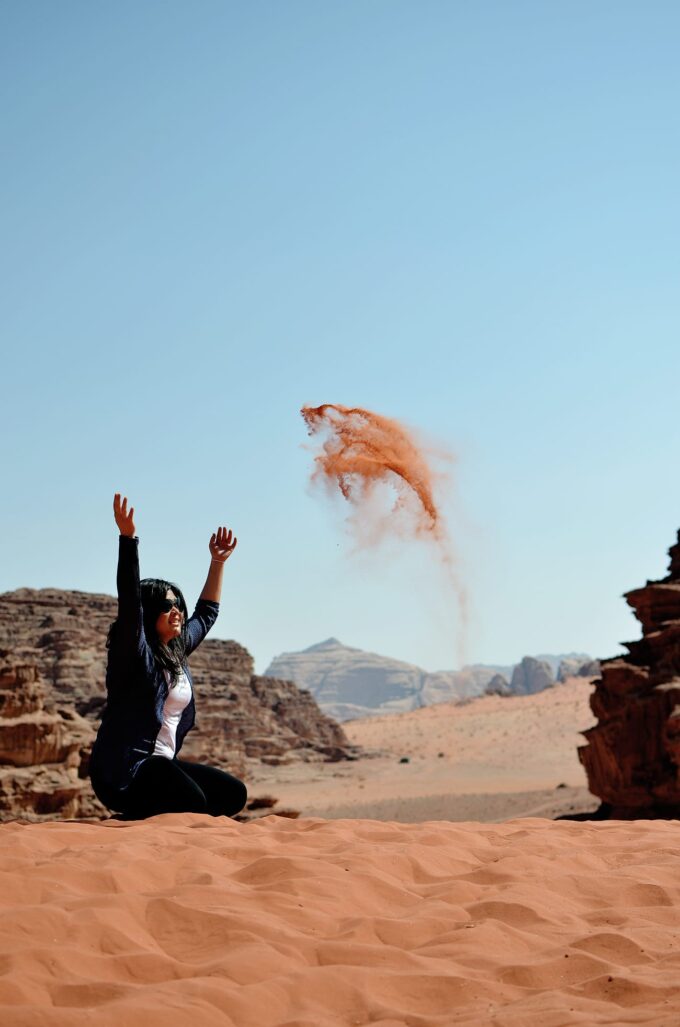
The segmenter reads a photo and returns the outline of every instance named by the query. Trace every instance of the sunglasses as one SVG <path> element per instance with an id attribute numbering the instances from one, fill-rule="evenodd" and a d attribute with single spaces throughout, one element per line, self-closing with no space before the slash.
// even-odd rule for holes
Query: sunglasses
<path id="1" fill-rule="evenodd" d="M 169 613 L 175 606 L 181 612 L 181 603 L 180 598 L 176 597 L 171 600 L 166 598 L 160 602 L 160 610 L 164 613 Z"/>

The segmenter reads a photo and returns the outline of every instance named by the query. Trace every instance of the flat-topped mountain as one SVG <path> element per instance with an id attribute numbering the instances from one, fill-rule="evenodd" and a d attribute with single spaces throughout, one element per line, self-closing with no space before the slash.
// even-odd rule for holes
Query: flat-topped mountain
<path id="1" fill-rule="evenodd" d="M 323 711 L 339 721 L 393 712 L 404 712 L 441 702 L 467 699 L 482 695 L 493 680 L 495 691 L 507 684 L 507 694 L 531 694 L 580 671 L 587 664 L 591 674 L 598 672 L 587 654 L 541 655 L 537 657 L 526 657 L 519 665 L 469 665 L 457 671 L 428 672 L 415 665 L 342 644 L 337 638 L 331 637 L 300 652 L 283 653 L 274 659 L 265 672 L 267 676 L 281 677 L 292 681 L 312 694 Z"/>

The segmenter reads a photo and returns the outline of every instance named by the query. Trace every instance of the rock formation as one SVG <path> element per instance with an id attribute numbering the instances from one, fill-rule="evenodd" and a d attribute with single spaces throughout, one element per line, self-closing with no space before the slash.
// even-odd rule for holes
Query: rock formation
<path id="1" fill-rule="evenodd" d="M 325 712 L 339 721 L 369 715 L 379 708 L 380 712 L 404 712 L 420 706 L 419 696 L 424 672 L 419 667 L 396 660 L 386 659 L 376 654 L 345 646 L 334 638 L 330 638 L 299 653 L 285 653 L 274 659 L 265 673 L 269 676 L 294 680 L 299 687 L 310 692 Z"/>
<path id="2" fill-rule="evenodd" d="M 588 659 L 584 661 L 578 658 L 564 658 L 560 660 L 557 672 L 557 681 L 561 683 L 572 677 L 594 677 L 600 675 L 600 665 L 598 660 Z"/>
<path id="3" fill-rule="evenodd" d="M 20 815 L 36 820 L 54 814 L 71 818 L 87 807 L 87 816 L 99 806 L 82 774 L 86 766 L 82 758 L 91 748 L 95 735 L 94 727 L 73 710 L 61 708 L 50 701 L 35 665 L 10 663 L 6 649 L 0 652 L 0 821 Z"/>
<path id="4" fill-rule="evenodd" d="M 511 692 L 515 695 L 525 695 L 534 694 L 552 686 L 555 682 L 550 664 L 546 661 L 540 660 L 530 656 L 525 656 L 519 664 L 514 668 L 510 685 Z"/>
<path id="5" fill-rule="evenodd" d="M 106 633 L 116 614 L 116 600 L 109 596 L 49 589 L 24 589 L 0 595 L 0 820 L 23 814 L 30 819 L 58 816 L 78 817 L 108 815 L 91 791 L 87 775 L 89 756 L 105 701 Z M 322 762 L 351 758 L 354 754 L 340 726 L 320 711 L 313 697 L 288 681 L 255 676 L 251 654 L 236 642 L 207 639 L 190 659 L 197 699 L 197 724 L 187 738 L 181 754 L 193 760 L 210 762 L 246 777 L 252 761 L 279 764 L 297 760 Z"/>
<path id="6" fill-rule="evenodd" d="M 484 690 L 484 695 L 490 695 L 509 696 L 513 694 L 508 681 L 502 674 L 496 674 L 491 680 Z"/>
<path id="7" fill-rule="evenodd" d="M 660 581 L 648 581 L 645 586 L 628 592 L 625 597 L 642 626 L 642 639 L 624 644 L 628 654 L 601 661 L 601 674 L 591 697 L 591 708 L 599 723 L 583 733 L 588 743 L 579 748 L 579 757 L 586 771 L 590 790 L 602 800 L 600 815 L 621 818 L 666 816 L 680 818 L 680 531 L 678 541 L 668 552 L 671 558 L 668 576 Z"/>
<path id="8" fill-rule="evenodd" d="M 301 651 L 282 654 L 274 659 L 266 671 L 266 675 L 293 680 L 301 688 L 310 691 L 323 711 L 340 721 L 361 717 L 408 711 L 442 702 L 461 701 L 483 695 L 490 681 L 499 673 L 509 680 L 515 669 L 511 666 L 489 665 L 468 665 L 457 671 L 428 672 L 417 666 L 344 645 L 334 637 Z M 579 666 L 591 657 L 571 653 L 566 657 L 558 656 L 530 657 L 532 664 L 523 663 L 510 688 L 512 694 L 528 694 L 554 682 L 554 672 L 562 659 L 578 659 Z M 542 670 L 533 665 L 541 663 Z"/>

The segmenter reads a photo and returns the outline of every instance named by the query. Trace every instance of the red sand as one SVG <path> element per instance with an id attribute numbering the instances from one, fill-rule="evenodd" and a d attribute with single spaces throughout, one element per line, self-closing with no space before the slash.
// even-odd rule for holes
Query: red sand
<path id="1" fill-rule="evenodd" d="M 343 724 L 350 741 L 377 755 L 363 757 L 355 761 L 323 764 L 294 761 L 284 766 L 268 766 L 252 761 L 247 778 L 253 795 L 273 795 L 279 800 L 279 809 L 292 808 L 307 816 L 330 818 L 360 818 L 412 822 L 438 819 L 487 821 L 530 816 L 548 816 L 596 809 L 600 801 L 588 792 L 586 774 L 578 759 L 577 747 L 584 742 L 581 732 L 594 722 L 589 703 L 592 687 L 587 679 L 571 679 L 566 683 L 529 696 L 481 697 L 467 704 L 441 703 L 406 713 L 376 716 Z"/>
<path id="2" fill-rule="evenodd" d="M 424 454 L 401 424 L 395 420 L 361 408 L 350 408 L 335 404 L 324 404 L 318 407 L 303 407 L 301 412 L 311 435 L 324 431 L 327 435 L 322 451 L 315 459 L 316 469 L 313 477 L 321 476 L 328 485 L 336 484 L 346 500 L 358 505 L 364 504 L 378 483 L 393 485 L 398 494 L 393 513 L 406 510 L 412 514 L 410 526 L 414 533 L 430 534 L 439 541 L 443 536 L 441 516 L 433 496 L 434 475 Z"/>
<path id="3" fill-rule="evenodd" d="M 373 548 L 390 535 L 427 539 L 435 544 L 438 559 L 445 568 L 449 584 L 455 594 L 461 620 L 457 628 L 458 662 L 465 662 L 465 632 L 468 615 L 467 594 L 459 575 L 454 550 L 434 494 L 434 484 L 440 476 L 432 469 L 433 458 L 452 460 L 451 453 L 431 453 L 398 421 L 359 407 L 350 408 L 339 404 L 324 404 L 317 407 L 305 406 L 300 410 L 310 435 L 325 436 L 321 451 L 316 457 L 312 481 L 321 480 L 332 493 L 337 489 L 355 510 L 348 522 L 360 547 Z M 386 495 L 394 500 L 390 510 L 384 505 Z"/>
<path id="4" fill-rule="evenodd" d="M 268 818 L 243 825 L 224 819 L 187 814 L 161 816 L 145 822 L 1 824 L 0 859 L 3 932 L 0 943 L 0 1021 L 13 1027 L 93 1024 L 109 1027 L 163 1027 L 193 1024 L 208 1027 L 295 1027 L 496 1025 L 500 1027 L 643 1024 L 676 1027 L 680 1019 L 678 910 L 680 906 L 679 825 L 672 822 L 580 823 L 527 819 L 491 825 L 445 823 L 399 824 L 370 821 Z"/>

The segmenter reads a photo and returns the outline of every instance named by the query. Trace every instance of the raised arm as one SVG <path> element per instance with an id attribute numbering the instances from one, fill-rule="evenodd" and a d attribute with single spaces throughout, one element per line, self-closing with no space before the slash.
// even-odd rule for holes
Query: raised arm
<path id="1" fill-rule="evenodd" d="M 122 645 L 140 651 L 145 646 L 141 600 L 138 549 L 138 540 L 135 535 L 134 508 L 127 506 L 127 498 L 117 493 L 114 497 L 114 517 L 120 533 L 117 578 L 118 608 L 118 637 Z"/>
<path id="2" fill-rule="evenodd" d="M 237 538 L 225 527 L 219 527 L 216 533 L 211 536 L 209 546 L 211 561 L 207 577 L 200 599 L 220 603 L 224 565 L 235 549 L 237 544 Z"/>
<path id="3" fill-rule="evenodd" d="M 187 655 L 195 649 L 205 637 L 217 618 L 221 593 L 224 564 L 236 547 L 237 539 L 224 527 L 220 527 L 211 537 L 209 545 L 211 561 L 205 584 L 193 615 L 187 623 L 187 642 L 186 651 Z"/>

